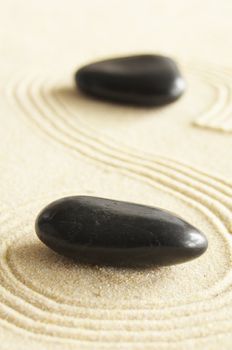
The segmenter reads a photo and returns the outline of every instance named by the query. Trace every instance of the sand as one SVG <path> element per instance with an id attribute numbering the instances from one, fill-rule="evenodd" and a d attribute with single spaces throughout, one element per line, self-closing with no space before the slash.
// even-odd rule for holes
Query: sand
<path id="1" fill-rule="evenodd" d="M 231 157 L 232 135 L 232 68 L 231 61 L 232 5 L 230 1 L 161 1 L 111 0 L 23 1 L 9 0 L 1 3 L 0 60 L 0 144 L 0 338 L 1 350 L 140 349 L 176 349 L 231 349 L 232 335 L 232 166 Z M 156 206 L 173 211 L 203 231 L 208 236 L 209 244 L 208 252 L 195 261 L 171 267 L 134 270 L 80 266 L 52 252 L 37 239 L 34 229 L 35 218 L 40 209 L 51 201 L 64 196 L 78 194 L 100 196 Z M 142 52 L 151 52 L 169 55 L 178 61 L 188 86 L 186 93 L 179 101 L 163 108 L 134 108 L 91 100 L 76 92 L 73 81 L 74 71 L 82 65 L 99 59 Z"/>

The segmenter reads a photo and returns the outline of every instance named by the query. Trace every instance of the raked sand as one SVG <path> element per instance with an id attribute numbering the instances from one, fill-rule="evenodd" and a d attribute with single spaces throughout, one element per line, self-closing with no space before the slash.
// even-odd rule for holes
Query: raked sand
<path id="1" fill-rule="evenodd" d="M 9 0 L 1 3 L 0 64 L 0 263 L 0 350 L 31 350 L 122 349 L 141 350 L 232 349 L 232 163 L 231 159 L 232 139 L 232 45 L 230 39 L 232 32 L 232 1 L 186 1 L 88 0 L 46 1 L 27 0 L 21 1 Z M 209 247 L 206 253 L 197 260 L 179 266 L 134 270 L 80 266 L 52 252 L 37 239 L 34 230 L 34 220 L 39 210 L 49 202 L 63 196 L 80 194 L 99 196 L 153 205 L 173 211 L 203 231 L 208 237 Z M 73 82 L 73 74 L 80 65 L 99 59 L 141 52 L 155 52 L 169 55 L 177 60 L 187 82 L 187 92 L 180 100 L 164 108 L 152 109 L 128 107 L 87 99 L 76 92 Z"/>

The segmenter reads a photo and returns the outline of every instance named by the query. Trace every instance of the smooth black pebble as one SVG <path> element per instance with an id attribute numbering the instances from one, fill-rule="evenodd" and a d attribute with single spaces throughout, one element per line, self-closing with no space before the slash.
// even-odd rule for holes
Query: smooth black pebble
<path id="1" fill-rule="evenodd" d="M 208 245 L 206 237 L 197 229 L 179 217 L 167 211 L 152 207 L 124 202 L 87 196 L 76 196 L 60 199 L 46 206 L 38 216 L 36 222 L 36 232 L 41 241 L 58 253 L 76 259 L 81 262 L 95 264 L 133 267 L 155 265 L 168 265 L 181 263 L 196 258 L 205 252 Z"/>
<path id="2" fill-rule="evenodd" d="M 185 83 L 175 62 L 170 58 L 158 55 L 138 55 L 101 61 L 87 65 L 77 71 L 75 77 L 76 83 L 80 90 L 89 95 L 102 99 L 129 104 L 149 106 L 159 106 L 167 104 L 176 100 L 182 95 L 185 89 Z"/>

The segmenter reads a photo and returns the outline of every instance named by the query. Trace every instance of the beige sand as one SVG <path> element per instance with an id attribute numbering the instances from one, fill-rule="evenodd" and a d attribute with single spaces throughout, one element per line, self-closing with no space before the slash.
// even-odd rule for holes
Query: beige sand
<path id="1" fill-rule="evenodd" d="M 231 247 L 232 215 L 232 65 L 231 61 L 232 1 L 113 0 L 68 0 L 64 1 L 44 0 L 2 1 L 0 17 L 1 29 L 0 78 L 0 196 L 0 346 L 1 350 L 147 349 L 231 349 L 232 337 L 232 251 Z M 63 196 L 75 194 L 96 195 L 163 207 L 178 214 L 205 232 L 209 240 L 209 249 L 205 255 L 193 262 L 173 267 L 130 271 L 106 268 L 78 266 L 52 252 L 40 243 L 34 232 L 34 220 L 39 210 L 50 201 Z M 184 97 L 176 103 L 158 110 L 141 108 L 122 107 L 90 100 L 77 94 L 74 89 L 72 75 L 76 68 L 87 62 L 105 57 L 140 52 L 162 52 L 178 60 L 188 83 L 188 90 Z"/>

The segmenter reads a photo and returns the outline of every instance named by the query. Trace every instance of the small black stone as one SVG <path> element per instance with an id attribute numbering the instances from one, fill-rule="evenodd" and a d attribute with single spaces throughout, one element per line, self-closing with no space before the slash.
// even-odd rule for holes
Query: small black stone
<path id="1" fill-rule="evenodd" d="M 41 241 L 58 253 L 76 259 L 80 262 L 95 264 L 134 267 L 154 265 L 168 265 L 181 263 L 196 258 L 205 252 L 208 244 L 206 238 L 200 231 L 177 216 L 167 211 L 152 207 L 113 200 L 84 196 L 76 196 L 60 199 L 46 206 L 38 216 L 36 222 L 36 232 Z"/>
<path id="2" fill-rule="evenodd" d="M 75 77 L 76 83 L 80 90 L 89 95 L 102 99 L 110 100 L 116 102 L 138 105 L 149 106 L 159 106 L 167 104 L 176 100 L 182 95 L 185 89 L 185 83 L 175 62 L 170 58 L 158 55 L 140 55 L 106 60 L 87 65 L 77 71 Z"/>

